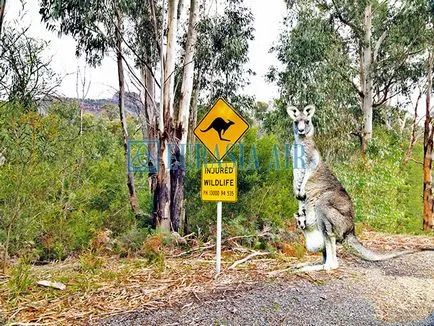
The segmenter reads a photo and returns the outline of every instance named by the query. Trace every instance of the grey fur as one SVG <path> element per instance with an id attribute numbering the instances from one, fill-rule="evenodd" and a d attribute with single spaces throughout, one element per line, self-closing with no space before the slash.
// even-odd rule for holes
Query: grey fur
<path id="1" fill-rule="evenodd" d="M 323 253 L 323 264 L 310 266 L 303 266 L 299 271 L 329 270 L 338 268 L 339 264 L 336 255 L 336 242 L 341 242 L 351 252 L 361 258 L 370 261 L 377 261 L 384 260 L 415 252 L 416 250 L 386 253 L 376 253 L 364 247 L 357 239 L 354 232 L 354 208 L 351 198 L 341 184 L 323 162 L 313 140 L 314 128 L 311 120 L 315 110 L 313 106 L 309 105 L 301 112 L 296 108 L 291 106 L 286 110 L 294 122 L 294 128 L 295 144 L 304 146 L 305 160 L 305 167 L 302 172 L 294 173 L 294 194 L 299 201 L 299 210 L 295 215 L 299 227 L 303 229 L 306 240 L 306 246 L 309 251 L 318 251 Z"/>

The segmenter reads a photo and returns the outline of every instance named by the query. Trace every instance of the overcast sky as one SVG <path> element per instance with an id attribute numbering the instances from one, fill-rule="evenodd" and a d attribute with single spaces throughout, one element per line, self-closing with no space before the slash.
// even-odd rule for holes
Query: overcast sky
<path id="1" fill-rule="evenodd" d="M 251 84 L 245 89 L 245 93 L 255 95 L 257 100 L 268 101 L 278 95 L 277 87 L 266 83 L 264 76 L 270 66 L 278 64 L 277 60 L 273 54 L 268 53 L 271 46 L 277 39 L 285 11 L 284 0 L 249 0 L 245 3 L 250 5 L 255 18 L 255 40 L 251 42 L 249 53 L 250 61 L 247 67 L 256 72 L 256 76 L 251 77 Z M 75 57 L 75 41 L 70 37 L 63 36 L 58 39 L 57 34 L 47 31 L 40 21 L 38 1 L 34 0 L 29 0 L 26 6 L 26 16 L 18 22 L 24 26 L 31 25 L 30 35 L 50 41 L 50 46 L 46 52 L 46 56 L 53 56 L 52 67 L 57 73 L 64 77 L 60 90 L 61 94 L 70 97 L 76 97 L 76 72 L 78 66 L 83 67 L 84 61 Z M 104 60 L 102 65 L 95 69 L 87 68 L 86 73 L 92 82 L 88 98 L 102 98 L 111 97 L 117 88 L 116 60 L 112 57 Z M 10 23 L 17 18 L 21 6 L 19 1 L 7 1 L 6 12 L 6 21 Z"/>

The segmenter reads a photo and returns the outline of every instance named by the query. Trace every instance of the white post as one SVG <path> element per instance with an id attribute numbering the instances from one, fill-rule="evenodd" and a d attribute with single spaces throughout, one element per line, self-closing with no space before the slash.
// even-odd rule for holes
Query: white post
<path id="1" fill-rule="evenodd" d="M 222 223 L 222 202 L 220 201 L 218 202 L 217 203 L 217 228 L 216 249 L 216 274 L 220 274 L 221 258 L 221 243 Z"/>

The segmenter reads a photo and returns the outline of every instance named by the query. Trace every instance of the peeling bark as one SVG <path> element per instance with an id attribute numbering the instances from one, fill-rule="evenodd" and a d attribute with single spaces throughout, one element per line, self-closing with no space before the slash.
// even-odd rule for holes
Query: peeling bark
<path id="1" fill-rule="evenodd" d="M 189 129 L 190 111 L 190 107 L 192 95 L 194 74 L 194 57 L 197 33 L 196 32 L 197 16 L 198 9 L 197 0 L 190 0 L 189 23 L 187 36 L 186 49 L 184 57 L 183 73 L 179 103 L 179 107 L 174 138 L 176 145 L 174 151 L 171 173 L 171 219 L 173 230 L 178 231 L 186 224 L 182 217 L 185 216 L 184 205 L 184 192 L 185 166 L 185 149 L 187 145 Z"/>
<path id="2" fill-rule="evenodd" d="M 177 21 L 178 0 L 169 0 L 167 14 L 167 43 L 165 57 L 161 62 L 162 68 L 162 97 L 160 109 L 158 137 L 160 146 L 159 154 L 159 169 L 157 175 L 157 179 L 156 190 L 154 194 L 155 219 L 158 225 L 163 229 L 168 231 L 172 229 L 171 216 L 171 182 L 170 171 L 172 162 L 172 153 L 169 142 L 173 141 L 173 121 L 174 109 L 173 105 L 174 101 L 174 89 L 175 63 L 176 43 Z"/>

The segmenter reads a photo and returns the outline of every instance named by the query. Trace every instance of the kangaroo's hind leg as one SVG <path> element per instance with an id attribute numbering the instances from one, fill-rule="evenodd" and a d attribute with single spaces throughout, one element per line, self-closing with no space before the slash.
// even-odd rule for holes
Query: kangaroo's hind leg
<path id="1" fill-rule="evenodd" d="M 339 263 L 337 257 L 336 236 L 343 232 L 339 227 L 339 221 L 344 218 L 340 212 L 332 206 L 327 204 L 325 199 L 322 204 L 320 201 L 317 210 L 318 220 L 322 224 L 321 228 L 324 230 L 325 238 L 326 257 L 325 258 L 324 269 L 327 270 L 337 269 L 339 267 Z"/>
<path id="2" fill-rule="evenodd" d="M 322 264 L 319 264 L 311 266 L 305 266 L 297 270 L 300 272 L 306 272 L 337 269 L 339 266 L 336 253 L 336 231 L 339 235 L 340 230 L 338 225 L 334 225 L 338 223 L 343 216 L 332 206 L 328 204 L 327 198 L 325 198 L 316 202 L 315 213 L 319 229 L 324 234 L 324 241 L 323 260 Z"/>
<path id="3" fill-rule="evenodd" d="M 330 270 L 337 269 L 339 266 L 336 253 L 336 238 L 334 234 L 332 233 L 327 233 L 325 240 L 326 254 L 324 266 L 324 270 Z"/>
<path id="4" fill-rule="evenodd" d="M 310 230 L 304 230 L 306 241 L 306 246 L 308 250 L 313 252 L 317 252 L 321 251 L 323 255 L 323 258 L 321 262 L 310 262 L 302 263 L 292 266 L 292 267 L 296 269 L 296 272 L 305 272 L 318 271 L 323 270 L 327 259 L 327 251 L 331 251 L 325 246 L 324 235 L 322 229 L 320 229 L 317 222 L 316 211 L 313 205 L 308 205 L 304 211 L 306 215 L 305 216 L 306 224 Z"/>
<path id="5" fill-rule="evenodd" d="M 221 130 L 218 132 L 220 140 L 225 141 L 231 141 L 227 139 L 224 139 L 222 136 L 224 132 L 225 131 Z"/>

